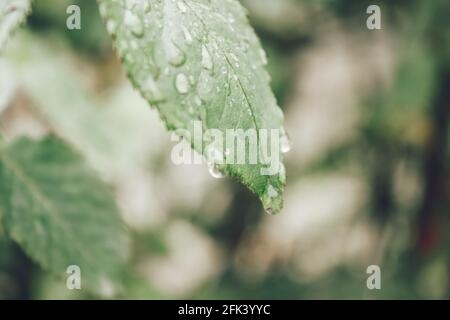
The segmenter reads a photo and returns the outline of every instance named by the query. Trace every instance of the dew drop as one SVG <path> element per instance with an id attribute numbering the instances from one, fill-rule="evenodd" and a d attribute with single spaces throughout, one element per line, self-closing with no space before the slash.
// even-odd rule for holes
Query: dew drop
<path id="1" fill-rule="evenodd" d="M 189 83 L 188 79 L 185 74 L 181 73 L 179 74 L 178 74 L 175 80 L 175 86 L 177 90 L 180 94 L 187 94 L 189 91 Z"/>
<path id="2" fill-rule="evenodd" d="M 202 49 L 202 65 L 204 69 L 210 70 L 213 68 L 213 64 L 211 56 L 207 48 L 203 44 Z"/>
<path id="3" fill-rule="evenodd" d="M 143 24 L 139 18 L 134 14 L 131 11 L 127 10 L 124 15 L 124 23 L 131 31 L 136 37 L 142 37 L 144 33 L 144 28 Z"/>
<path id="4" fill-rule="evenodd" d="M 153 77 L 149 76 L 144 82 L 142 86 L 142 89 L 146 97 L 150 102 L 151 103 L 155 103 L 163 101 L 165 98 L 164 96 L 158 87 Z"/>
<path id="5" fill-rule="evenodd" d="M 184 52 L 179 49 L 175 44 L 171 43 L 170 43 L 166 49 L 169 63 L 175 67 L 179 67 L 185 64 L 186 60 L 186 56 Z"/>
<path id="6" fill-rule="evenodd" d="M 278 197 L 278 193 L 276 189 L 270 184 L 268 187 L 268 194 L 270 198 L 274 198 Z"/>
<path id="7" fill-rule="evenodd" d="M 214 178 L 219 179 L 224 177 L 224 176 L 221 171 L 220 171 L 218 167 L 214 162 L 210 161 L 209 163 L 208 161 L 208 168 L 210 175 Z"/>
<path id="8" fill-rule="evenodd" d="M 287 153 L 291 151 L 292 145 L 290 140 L 287 134 L 286 134 L 283 129 L 283 133 L 280 138 L 280 149 L 282 153 Z"/>

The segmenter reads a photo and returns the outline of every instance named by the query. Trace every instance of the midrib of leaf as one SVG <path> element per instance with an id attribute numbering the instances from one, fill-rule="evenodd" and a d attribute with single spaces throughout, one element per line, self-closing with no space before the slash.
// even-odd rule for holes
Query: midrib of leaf
<path id="1" fill-rule="evenodd" d="M 15 174 L 15 177 L 22 181 L 22 182 L 30 191 L 30 192 L 47 211 L 47 212 L 51 214 L 63 228 L 67 235 L 73 240 L 71 245 L 78 244 L 77 236 L 72 232 L 72 228 L 61 218 L 61 214 L 59 211 L 45 195 L 41 193 L 41 192 L 30 177 L 28 177 L 24 171 L 20 169 L 20 167 L 15 164 L 13 160 L 9 158 L 6 154 L 0 154 L 0 158 L 5 165 Z M 83 255 L 86 261 L 95 261 L 93 256 L 89 254 L 89 251 L 77 246 L 78 252 Z"/>

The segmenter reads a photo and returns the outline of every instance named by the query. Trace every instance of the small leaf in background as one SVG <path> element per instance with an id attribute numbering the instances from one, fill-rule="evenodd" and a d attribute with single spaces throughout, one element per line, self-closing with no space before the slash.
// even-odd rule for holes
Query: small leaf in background
<path id="1" fill-rule="evenodd" d="M 100 1 L 100 12 L 105 20 L 107 29 L 114 39 L 116 49 L 132 82 L 149 103 L 156 107 L 169 130 L 184 129 L 193 133 L 192 122 L 201 121 L 204 130 L 211 129 L 219 129 L 225 135 L 226 130 L 231 129 L 253 130 L 274 129 L 280 130 L 281 141 L 285 140 L 283 125 L 283 115 L 270 88 L 270 79 L 265 69 L 267 59 L 258 39 L 248 22 L 245 10 L 237 0 L 124 1 Z M 217 166 L 218 171 L 238 178 L 260 197 L 266 210 L 272 213 L 278 213 L 283 205 L 283 196 L 285 181 L 285 173 L 282 163 L 275 175 L 262 175 L 260 170 L 266 166 L 260 162 L 256 164 L 226 164 Z M 196 149 L 206 157 L 205 151 L 194 145 Z M 258 135 L 258 145 L 261 152 L 261 141 Z M 242 142 L 246 137 L 237 137 Z"/>
<path id="2" fill-rule="evenodd" d="M 0 151 L 0 206 L 2 224 L 9 235 L 24 249 L 26 253 L 46 269 L 65 277 L 66 268 L 72 264 L 81 267 L 82 288 L 88 288 L 101 294 L 105 287 L 110 288 L 113 283 L 119 282 L 119 275 L 126 256 L 127 246 L 127 237 L 111 192 L 84 163 L 81 158 L 62 142 L 54 138 L 47 138 L 39 143 L 23 137 Z"/>
<path id="3" fill-rule="evenodd" d="M 31 0 L 0 0 L 0 52 L 4 47 L 8 39 L 13 31 L 22 23 L 25 21 L 26 15 L 30 12 L 31 8 Z"/>

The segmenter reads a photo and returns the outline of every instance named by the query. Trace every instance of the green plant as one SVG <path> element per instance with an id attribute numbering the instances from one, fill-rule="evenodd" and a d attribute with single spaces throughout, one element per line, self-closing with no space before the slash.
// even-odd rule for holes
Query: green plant
<path id="1" fill-rule="evenodd" d="M 247 19 L 246 12 L 237 0 L 199 0 L 159 1 L 100 0 L 99 7 L 107 29 L 114 40 L 116 49 L 133 84 L 150 104 L 157 108 L 168 129 L 172 131 L 182 129 L 192 132 L 191 121 L 201 120 L 205 129 L 214 128 L 224 132 L 228 129 L 273 129 L 283 131 L 283 114 L 277 104 L 269 85 L 270 79 L 265 69 L 266 55 Z M 62 275 L 68 265 L 75 264 L 80 266 L 87 281 L 94 290 L 105 282 L 115 281 L 126 258 L 127 236 L 108 186 L 89 167 L 75 149 L 58 138 L 50 136 L 40 142 L 25 138 L 10 142 L 2 139 L 0 147 L 0 218 L 6 233 L 22 247 L 30 257 L 52 272 Z M 259 196 L 266 210 L 271 213 L 277 213 L 282 209 L 285 174 L 282 164 L 275 175 L 261 175 L 262 164 L 225 164 L 216 166 L 220 172 L 237 178 Z M 24 0 L 7 1 L 0 0 L 0 51 L 4 47 L 7 38 L 22 21 L 30 10 L 30 1 Z M 191 142 L 196 149 L 206 157 L 205 151 Z"/>

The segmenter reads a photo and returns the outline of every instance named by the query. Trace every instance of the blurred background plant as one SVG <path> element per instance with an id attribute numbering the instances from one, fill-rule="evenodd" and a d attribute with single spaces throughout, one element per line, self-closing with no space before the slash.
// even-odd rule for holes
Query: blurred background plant
<path id="1" fill-rule="evenodd" d="M 132 235 L 132 255 L 127 268 L 122 290 L 113 297 L 145 299 L 164 298 L 267 298 L 272 299 L 351 298 L 450 298 L 450 153 L 450 22 L 446 15 L 450 10 L 450 2 L 443 0 L 358 1 L 354 0 L 242 0 L 268 54 L 272 86 L 286 115 L 286 126 L 294 145 L 286 160 L 288 180 L 284 212 L 276 217 L 265 214 L 256 196 L 231 179 L 213 180 L 203 166 L 175 166 L 170 160 L 172 142 L 158 116 L 132 88 L 123 71 L 100 19 L 95 0 L 35 1 L 26 27 L 16 33 L 0 63 L 0 122 L 2 130 L 9 139 L 24 135 L 39 137 L 51 132 L 71 143 L 115 190 L 117 202 Z M 99 298 L 83 290 L 68 291 L 63 280 L 53 278 L 28 259 L 17 246 L 2 236 L 0 229 L 0 298 L 83 298 Z M 376 3 L 382 8 L 383 30 L 371 31 L 366 28 L 366 7 Z M 366 268 L 373 264 L 380 265 L 382 273 L 382 290 L 369 291 L 366 286 Z M 66 30 L 66 7 L 78 3 L 82 13 L 82 30 Z M 102 297 L 112 297 L 106 289 Z"/>

